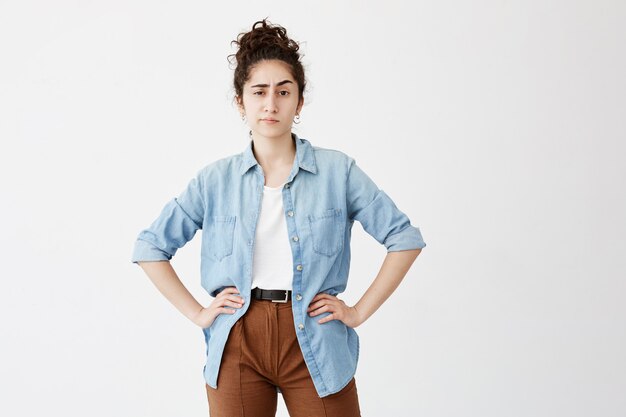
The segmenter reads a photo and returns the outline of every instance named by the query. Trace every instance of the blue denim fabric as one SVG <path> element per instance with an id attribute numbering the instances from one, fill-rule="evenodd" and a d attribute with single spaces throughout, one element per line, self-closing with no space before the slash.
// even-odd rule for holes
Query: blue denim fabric
<path id="1" fill-rule="evenodd" d="M 288 179 L 282 190 L 284 209 L 293 261 L 293 294 L 292 301 L 295 329 L 304 358 L 319 396 L 324 397 L 341 390 L 355 374 L 359 355 L 359 338 L 355 330 L 336 320 L 321 324 L 317 322 L 329 312 L 311 318 L 305 311 L 315 295 L 321 292 L 336 295 L 345 291 L 349 274 L 351 229 L 356 219 L 366 231 L 390 252 L 426 247 L 419 229 L 412 226 L 409 219 L 394 203 L 355 163 L 354 159 L 339 151 L 312 146 L 309 141 L 291 133 L 296 145 L 296 157 Z M 198 229 L 203 230 L 201 246 L 201 284 L 213 298 L 226 286 L 235 286 L 246 303 L 233 314 L 219 314 L 209 328 L 204 328 L 207 360 L 202 372 L 207 384 L 216 389 L 222 354 L 231 327 L 247 311 L 251 297 L 253 248 L 264 183 L 264 174 L 253 153 L 252 140 L 243 152 L 213 162 L 202 168 L 181 193 L 167 203 L 158 217 L 148 228 L 141 231 L 135 243 L 131 262 L 168 260 L 193 237 Z"/>

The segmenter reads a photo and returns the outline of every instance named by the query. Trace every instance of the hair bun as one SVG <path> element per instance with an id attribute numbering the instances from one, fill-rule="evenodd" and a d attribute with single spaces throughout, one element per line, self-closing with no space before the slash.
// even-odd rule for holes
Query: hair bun
<path id="1" fill-rule="evenodd" d="M 299 44 L 287 36 L 287 30 L 283 27 L 279 25 L 274 25 L 265 20 L 255 22 L 251 31 L 239 34 L 238 39 L 231 42 L 236 44 L 239 48 L 236 54 L 237 63 L 242 61 L 240 60 L 247 58 L 251 52 L 264 49 L 279 48 L 283 49 L 287 53 L 297 53 L 299 49 Z"/>

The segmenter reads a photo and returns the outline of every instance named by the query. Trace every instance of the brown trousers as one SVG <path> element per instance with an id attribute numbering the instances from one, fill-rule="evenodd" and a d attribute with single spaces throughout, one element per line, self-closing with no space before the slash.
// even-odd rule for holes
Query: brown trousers
<path id="1" fill-rule="evenodd" d="M 247 312 L 238 320 L 230 331 L 221 362 L 216 390 L 205 383 L 211 417 L 274 417 L 277 409 L 277 386 L 281 391 L 285 403 L 291 417 L 360 417 L 360 412 L 356 384 L 354 377 L 341 391 L 322 398 L 318 396 L 304 359 L 296 337 L 291 301 L 287 303 L 276 303 L 266 300 L 252 300 Z"/>

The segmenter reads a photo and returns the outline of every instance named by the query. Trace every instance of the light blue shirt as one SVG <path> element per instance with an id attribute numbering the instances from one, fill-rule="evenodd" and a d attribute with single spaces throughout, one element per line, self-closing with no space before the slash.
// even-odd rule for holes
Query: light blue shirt
<path id="1" fill-rule="evenodd" d="M 355 330 L 337 319 L 321 324 L 317 322 L 329 312 L 311 318 L 306 311 L 313 297 L 320 292 L 337 295 L 345 290 L 349 274 L 351 229 L 355 220 L 360 222 L 364 230 L 390 252 L 415 249 L 425 247 L 419 228 L 412 226 L 409 219 L 394 203 L 355 163 L 354 159 L 339 151 L 312 146 L 309 141 L 291 133 L 296 145 L 296 156 L 290 173 L 282 189 L 283 203 L 293 261 L 292 308 L 296 333 L 305 361 L 319 396 L 324 397 L 340 391 L 355 375 L 359 354 L 359 338 Z M 246 312 L 251 299 L 252 266 L 255 231 L 260 211 L 265 176 L 253 153 L 253 143 L 252 139 L 243 152 L 213 162 L 202 168 L 179 195 L 168 202 L 151 225 L 140 232 L 135 244 L 131 262 L 170 260 L 180 248 L 193 238 L 197 230 L 202 229 L 201 256 L 201 285 L 214 298 L 224 287 L 235 286 L 246 302 L 234 314 L 219 314 L 210 327 L 203 329 L 207 359 L 203 371 L 204 378 L 209 386 L 216 388 L 222 354 L 231 328 Z"/>

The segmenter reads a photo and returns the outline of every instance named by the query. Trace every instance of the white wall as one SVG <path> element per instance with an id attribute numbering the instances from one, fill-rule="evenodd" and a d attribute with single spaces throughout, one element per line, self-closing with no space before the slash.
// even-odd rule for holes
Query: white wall
<path id="1" fill-rule="evenodd" d="M 310 89 L 297 133 L 317 145 L 348 152 L 422 231 L 427 246 L 397 291 L 370 320 L 358 328 L 363 349 L 356 378 L 363 416 L 604 416 L 626 416 L 626 306 L 626 194 L 624 2 L 617 1 L 263 2 L 139 1 L 5 1 L 0 1 L 0 183 L 2 191 L 0 324 L 3 332 L 0 360 L 0 414 L 14 416 L 202 416 L 208 409 L 202 374 L 204 347 L 203 333 L 165 300 L 130 257 L 135 237 L 205 163 L 244 150 L 248 133 L 231 101 L 232 72 L 226 60 L 232 39 L 264 16 L 282 25 L 302 44 Z M 377 273 L 386 252 L 358 226 L 354 227 L 352 275 L 344 300 L 355 303 Z M 211 300 L 199 285 L 199 236 L 178 252 L 173 263 L 188 288 L 205 306 Z M 287 415 L 281 399 L 279 416 Z"/>

